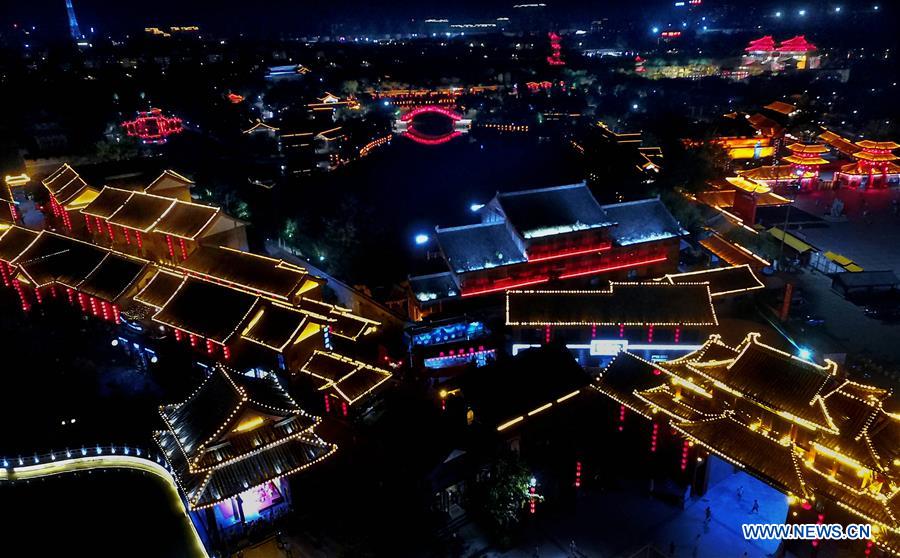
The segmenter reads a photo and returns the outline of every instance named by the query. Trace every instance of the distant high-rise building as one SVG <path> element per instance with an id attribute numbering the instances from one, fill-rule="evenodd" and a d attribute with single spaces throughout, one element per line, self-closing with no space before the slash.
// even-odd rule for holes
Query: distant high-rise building
<path id="1" fill-rule="evenodd" d="M 81 33 L 75 13 L 72 0 L 66 0 L 66 7 L 69 24 L 70 32 L 72 39 L 78 43 L 85 42 L 85 36 Z"/>

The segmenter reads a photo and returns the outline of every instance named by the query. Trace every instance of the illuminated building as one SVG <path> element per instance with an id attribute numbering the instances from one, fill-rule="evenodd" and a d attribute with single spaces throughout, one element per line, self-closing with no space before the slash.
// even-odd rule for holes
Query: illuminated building
<path id="1" fill-rule="evenodd" d="M 782 159 L 789 163 L 791 174 L 800 182 L 801 188 L 807 190 L 816 189 L 819 177 L 819 168 L 823 165 L 828 164 L 828 161 L 821 156 L 828 152 L 828 148 L 820 144 L 810 144 L 792 143 L 786 147 L 792 153 Z"/>
<path id="2" fill-rule="evenodd" d="M 803 35 L 799 35 L 784 41 L 777 45 L 774 39 L 770 34 L 761 38 L 751 41 L 744 50 L 745 54 L 742 61 L 742 67 L 757 68 L 765 71 L 776 72 L 789 68 L 799 70 L 819 68 L 820 60 L 815 45 L 807 41 Z"/>
<path id="3" fill-rule="evenodd" d="M 435 239 L 449 271 L 431 275 L 410 278 L 410 287 L 419 318 L 441 303 L 562 280 L 607 275 L 611 277 L 658 276 L 673 268 L 677 259 L 679 238 L 684 232 L 658 198 L 603 206 L 599 205 L 584 182 L 576 184 L 497 194 L 491 201 L 477 210 L 480 224 L 435 229 Z"/>
<path id="4" fill-rule="evenodd" d="M 168 137 L 183 132 L 183 124 L 181 118 L 165 116 L 159 108 L 152 108 L 148 111 L 140 111 L 134 120 L 122 122 L 122 126 L 128 136 L 136 137 L 148 144 L 161 144 L 166 142 Z"/>
<path id="5" fill-rule="evenodd" d="M 334 350 L 336 345 L 351 343 L 374 332 L 380 323 L 321 300 L 321 286 L 326 281 L 310 274 L 305 268 L 284 261 L 247 252 L 223 244 L 232 237 L 228 218 L 216 225 L 220 209 L 182 201 L 190 196 L 190 180 L 168 170 L 141 192 L 105 187 L 83 215 L 86 241 L 46 231 L 36 232 L 15 225 L 4 229 L 0 238 L 0 256 L 5 286 L 16 289 L 24 310 L 56 298 L 90 315 L 118 323 L 123 317 L 138 330 L 160 330 L 213 360 L 237 361 L 292 370 L 300 369 L 316 350 Z M 69 188 L 83 190 L 88 187 L 70 167 L 65 166 L 47 181 L 49 191 L 70 195 Z"/>
<path id="6" fill-rule="evenodd" d="M 562 57 L 561 37 L 556 33 L 551 31 L 548 34 L 550 44 L 551 52 L 547 59 L 547 63 L 551 66 L 563 66 L 566 64 Z"/>
<path id="7" fill-rule="evenodd" d="M 725 184 L 711 183 L 711 189 L 688 196 L 690 199 L 706 205 L 718 211 L 730 221 L 738 226 L 753 227 L 756 223 L 757 207 L 768 207 L 789 205 L 791 200 L 775 193 L 769 181 L 759 181 L 748 178 L 745 173 L 739 173 L 738 177 L 726 177 Z"/>
<path id="8" fill-rule="evenodd" d="M 579 363 L 586 366 L 600 366 L 621 351 L 629 350 L 653 359 L 663 359 L 695 350 L 718 324 L 713 302 L 710 281 L 701 277 L 696 282 L 669 275 L 675 279 L 652 282 L 609 283 L 609 289 L 579 290 L 509 290 L 506 296 L 506 325 L 513 328 L 512 353 L 552 343 L 564 343 Z M 727 273 L 713 284 L 724 294 L 746 290 L 749 280 L 742 276 L 753 273 L 747 267 L 745 272 Z"/>
<path id="9" fill-rule="evenodd" d="M 154 432 L 154 438 L 167 458 L 190 511 L 211 509 L 213 513 L 197 514 L 210 530 L 216 526 L 223 528 L 259 519 L 268 510 L 290 503 L 290 492 L 284 478 L 304 470 L 329 457 L 337 450 L 337 446 L 323 441 L 315 431 L 321 419 L 302 410 L 270 373 L 256 378 L 217 365 L 206 379 L 185 401 L 159 407 L 166 429 Z"/>
<path id="10" fill-rule="evenodd" d="M 141 190 L 128 190 L 106 186 L 100 192 L 90 186 L 71 166 L 65 164 L 42 181 L 50 196 L 51 214 L 66 232 L 125 253 L 163 263 L 174 263 L 186 259 L 198 245 L 207 244 L 247 249 L 246 223 L 223 213 L 220 208 L 199 204 L 192 201 L 190 189 L 193 184 L 191 180 L 171 170 L 167 170 Z"/>
<path id="11" fill-rule="evenodd" d="M 886 408 L 891 391 L 854 381 L 841 374 L 836 363 L 826 360 L 823 366 L 786 353 L 762 343 L 757 333 L 750 333 L 736 348 L 724 344 L 718 336 L 712 336 L 699 350 L 677 359 L 654 363 L 627 352 L 620 353 L 604 371 L 594 387 L 622 408 L 654 424 L 673 429 L 684 441 L 680 470 L 684 481 L 710 474 L 705 457 L 712 454 L 760 478 L 789 495 L 790 510 L 786 521 L 803 522 L 835 505 L 863 522 L 873 524 L 873 541 L 892 555 L 900 553 L 900 485 L 897 466 L 900 461 L 900 416 Z"/>
<path id="12" fill-rule="evenodd" d="M 834 181 L 839 185 L 861 189 L 887 188 L 900 182 L 900 167 L 895 162 L 899 158 L 892 152 L 900 147 L 897 143 L 888 141 L 879 142 L 868 140 L 864 140 L 855 143 L 856 150 L 851 155 L 857 162 L 842 166 L 840 171 L 836 172 Z"/>
<path id="13" fill-rule="evenodd" d="M 496 359 L 496 342 L 493 335 L 482 320 L 463 318 L 451 318 L 425 324 L 416 324 L 405 330 L 409 341 L 409 351 L 412 357 L 414 366 L 422 365 L 436 376 L 446 375 L 455 368 L 472 364 L 479 368 Z"/>
<path id="14" fill-rule="evenodd" d="M 269 66 L 266 73 L 265 79 L 274 81 L 299 78 L 309 73 L 309 69 L 299 64 L 294 64 L 290 65 Z"/>

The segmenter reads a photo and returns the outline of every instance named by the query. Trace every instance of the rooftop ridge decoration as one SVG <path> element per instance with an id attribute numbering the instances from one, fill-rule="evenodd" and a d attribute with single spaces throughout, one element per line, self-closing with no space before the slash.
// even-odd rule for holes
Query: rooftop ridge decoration
<path id="1" fill-rule="evenodd" d="M 641 326 L 648 325 L 710 326 L 719 325 L 717 319 L 708 282 L 687 282 L 675 284 L 656 281 L 642 282 L 610 282 L 608 290 L 531 290 L 511 289 L 506 292 L 506 325 L 522 326 L 606 325 Z M 656 295 L 655 291 L 670 291 L 662 300 L 654 299 L 645 306 L 637 309 L 641 312 L 660 312 L 657 319 L 625 315 L 636 308 L 640 296 Z M 707 304 L 692 316 L 682 319 L 669 314 L 670 310 L 665 307 L 665 301 L 686 305 L 694 309 L 703 301 Z M 584 316 L 580 319 L 558 318 L 551 315 L 533 316 L 535 310 L 539 313 L 541 308 L 546 311 L 576 312 L 581 314 L 606 311 L 616 316 Z M 562 304 L 567 299 L 575 299 L 576 307 L 572 309 Z M 543 305 L 536 302 L 534 297 L 541 297 Z M 610 308 L 600 308 L 605 301 Z M 676 292 L 680 296 L 671 296 L 670 292 Z M 520 318 L 516 315 L 523 312 L 524 316 Z"/>
<path id="2" fill-rule="evenodd" d="M 748 263 L 734 266 L 716 268 L 673 274 L 668 274 L 656 280 L 667 282 L 671 284 L 681 284 L 685 280 L 693 282 L 709 282 L 710 290 L 712 298 L 730 295 L 742 294 L 747 292 L 765 288 L 764 284 L 758 278 Z"/>
<path id="3" fill-rule="evenodd" d="M 337 446 L 323 441 L 313 432 L 321 419 L 302 410 L 271 374 L 261 378 L 249 377 L 219 365 L 185 400 L 177 404 L 160 406 L 160 414 L 168 429 L 154 433 L 154 437 L 169 462 L 191 510 L 203 509 L 235 496 L 249 489 L 305 469 L 327 458 L 337 450 Z M 233 427 L 248 403 L 270 411 L 270 418 L 255 416 L 244 426 Z M 226 414 L 216 423 L 208 422 L 210 404 Z M 227 408 L 221 408 L 223 387 L 236 395 Z M 281 401 L 284 408 L 261 401 L 260 397 Z M 298 418 L 305 418 L 306 424 L 296 425 Z M 204 440 L 195 446 L 196 440 Z"/>
<path id="4" fill-rule="evenodd" d="M 874 525 L 875 543 L 894 555 L 900 552 L 900 416 L 885 409 L 892 391 L 839 376 L 838 365 L 827 359 L 821 364 L 796 357 L 762 342 L 759 333 L 748 333 L 737 347 L 726 346 L 718 335 L 711 336 L 699 350 L 675 360 L 653 363 L 629 352 L 621 352 L 603 372 L 592 388 L 650 420 L 658 421 L 660 415 L 687 440 L 760 477 L 788 494 L 792 505 L 821 497 Z"/>

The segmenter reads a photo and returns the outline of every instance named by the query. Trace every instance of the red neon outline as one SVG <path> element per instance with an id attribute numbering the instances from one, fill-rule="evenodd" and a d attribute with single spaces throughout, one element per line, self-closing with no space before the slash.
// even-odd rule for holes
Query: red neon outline
<path id="1" fill-rule="evenodd" d="M 565 279 L 631 267 L 666 261 L 669 256 L 662 256 L 655 258 L 611 266 L 596 268 L 586 271 L 576 272 L 559 276 L 559 279 Z M 531 280 L 506 286 L 494 287 L 466 293 L 462 293 L 461 297 L 473 296 L 512 289 L 515 288 L 537 284 L 549 281 L 551 277 L 546 277 L 536 280 Z"/>
<path id="2" fill-rule="evenodd" d="M 411 127 L 405 132 L 400 134 L 422 145 L 440 145 L 446 143 L 463 134 L 461 131 L 457 130 L 441 136 L 428 136 L 422 134 Z"/>
<path id="3" fill-rule="evenodd" d="M 400 121 L 409 122 L 419 115 L 429 113 L 440 114 L 454 121 L 455 122 L 463 119 L 463 115 L 455 111 L 436 105 L 425 105 L 416 108 L 403 115 Z"/>
<path id="4" fill-rule="evenodd" d="M 543 256 L 535 258 L 528 256 L 528 262 L 537 262 L 584 254 L 595 252 L 603 252 L 611 249 L 611 243 L 604 243 L 601 247 L 597 247 L 569 252 L 561 252 L 547 256 Z"/>
<path id="5" fill-rule="evenodd" d="M 472 296 L 505 290 L 541 283 L 549 281 L 549 277 L 536 280 L 531 280 L 506 286 L 498 287 L 493 287 L 483 290 L 466 293 L 462 293 L 462 297 Z"/>
<path id="6" fill-rule="evenodd" d="M 595 273 L 620 269 L 664 261 L 668 259 L 667 255 L 657 258 L 612 266 L 598 268 L 591 270 L 562 275 L 558 278 L 564 279 L 588 275 Z"/>

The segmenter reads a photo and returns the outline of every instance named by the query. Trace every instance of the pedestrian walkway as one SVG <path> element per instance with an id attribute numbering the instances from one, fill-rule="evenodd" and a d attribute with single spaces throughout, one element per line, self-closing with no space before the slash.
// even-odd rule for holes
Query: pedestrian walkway
<path id="1" fill-rule="evenodd" d="M 514 549 L 504 552 L 475 553 L 475 545 L 470 546 L 471 556 L 509 558 L 571 558 L 570 543 L 575 542 L 577 556 L 587 558 L 626 558 L 649 543 L 665 555 L 681 558 L 765 558 L 776 551 L 779 541 L 748 541 L 743 538 L 740 526 L 745 523 L 784 523 L 788 512 L 787 496 L 744 472 L 737 472 L 720 481 L 703 496 L 690 502 L 684 510 L 632 489 L 587 494 L 579 500 L 577 513 L 543 525 L 533 531 L 532 536 Z M 759 513 L 751 513 L 754 501 L 759 501 Z M 709 506 L 712 518 L 706 523 L 705 511 Z M 738 487 L 743 487 L 742 495 L 738 499 Z"/>

